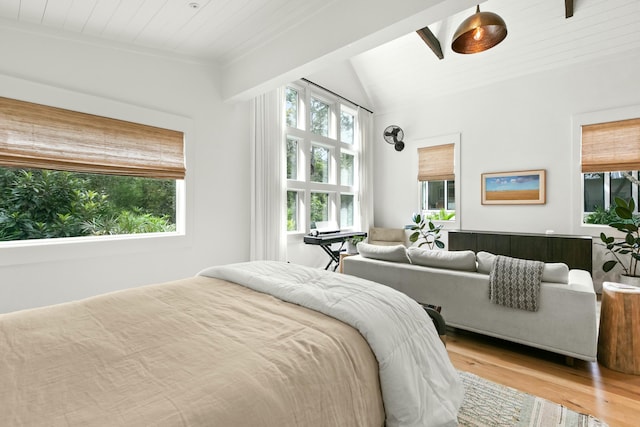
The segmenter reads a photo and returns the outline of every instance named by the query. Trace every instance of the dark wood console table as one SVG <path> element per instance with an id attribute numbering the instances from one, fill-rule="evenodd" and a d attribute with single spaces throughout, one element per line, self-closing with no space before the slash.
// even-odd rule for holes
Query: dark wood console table
<path id="1" fill-rule="evenodd" d="M 592 236 L 549 234 L 535 234 L 481 231 L 451 230 L 448 233 L 448 250 L 471 250 L 475 252 L 484 251 L 499 255 L 509 256 L 517 258 L 537 260 L 545 262 L 563 262 L 573 269 L 580 269 L 585 270 L 592 274 Z"/>

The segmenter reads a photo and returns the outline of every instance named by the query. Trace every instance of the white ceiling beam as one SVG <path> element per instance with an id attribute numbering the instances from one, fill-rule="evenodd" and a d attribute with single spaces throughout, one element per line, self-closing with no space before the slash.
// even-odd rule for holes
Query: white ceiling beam
<path id="1" fill-rule="evenodd" d="M 225 100 L 246 100 L 286 83 L 318 71 L 344 60 L 448 17 L 463 10 L 474 7 L 478 2 L 471 0 L 406 0 L 399 2 L 360 0 L 354 0 L 347 2 L 331 2 L 308 20 L 290 28 L 264 46 L 259 47 L 223 68 L 221 80 L 222 95 Z"/>

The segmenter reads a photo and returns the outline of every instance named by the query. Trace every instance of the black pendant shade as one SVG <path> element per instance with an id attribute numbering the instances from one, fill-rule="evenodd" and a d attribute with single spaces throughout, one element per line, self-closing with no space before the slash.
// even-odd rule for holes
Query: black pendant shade
<path id="1" fill-rule="evenodd" d="M 475 14 L 464 20 L 460 25 L 454 34 L 451 47 L 454 52 L 466 54 L 478 53 L 490 49 L 504 40 L 507 34 L 507 28 L 504 20 L 496 14 L 491 12 L 481 12 L 478 5 Z"/>

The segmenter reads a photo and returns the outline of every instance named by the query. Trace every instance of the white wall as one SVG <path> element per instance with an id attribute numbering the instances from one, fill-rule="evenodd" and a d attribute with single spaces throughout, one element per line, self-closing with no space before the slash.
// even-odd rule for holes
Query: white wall
<path id="1" fill-rule="evenodd" d="M 639 103 L 640 83 L 638 75 L 640 56 L 636 54 L 593 63 L 582 64 L 519 78 L 447 97 L 426 100 L 417 108 L 402 109 L 375 116 L 375 134 L 380 136 L 387 125 L 396 124 L 404 128 L 406 149 L 398 153 L 380 137 L 375 145 L 375 225 L 391 227 L 406 224 L 418 204 L 416 183 L 417 167 L 416 141 L 429 137 L 461 132 L 461 202 L 459 212 L 462 229 L 542 233 L 551 229 L 558 233 L 573 233 L 570 204 L 572 200 L 571 187 L 572 179 L 580 179 L 571 173 L 572 137 L 572 114 L 601 110 Z M 530 169 L 547 169 L 547 201 L 545 205 L 480 205 L 480 175 L 485 172 L 516 171 Z"/>
<path id="2" fill-rule="evenodd" d="M 124 105 L 122 111 L 157 111 L 181 118 L 190 127 L 187 137 L 187 236 L 182 238 L 71 244 L 34 248 L 0 247 L 0 313 L 76 299 L 118 289 L 190 276 L 208 265 L 248 260 L 249 237 L 246 225 L 249 220 L 249 184 L 247 168 L 249 163 L 248 103 L 225 104 L 221 101 L 216 69 L 204 64 L 154 55 L 128 52 L 106 44 L 96 45 L 55 37 L 49 37 L 3 28 L 0 32 L 0 78 L 0 96 L 18 91 L 15 86 L 7 87 L 11 77 L 19 78 L 28 87 L 43 83 L 47 93 L 59 93 L 59 99 L 49 99 L 54 103 L 77 103 L 79 109 L 92 109 L 96 105 Z M 24 94 L 31 96 L 42 95 L 37 93 Z"/>
<path id="3" fill-rule="evenodd" d="M 580 203 L 580 194 L 572 194 L 572 180 L 581 178 L 572 172 L 572 115 L 587 112 L 640 104 L 639 54 L 620 56 L 523 77 L 447 97 L 426 100 L 417 108 L 402 109 L 375 116 L 375 134 L 379 136 L 388 124 L 398 124 L 404 129 L 406 149 L 398 153 L 380 137 L 375 145 L 374 157 L 375 169 L 375 222 L 377 226 L 395 227 L 405 225 L 418 205 L 416 142 L 427 137 L 461 132 L 461 185 L 458 212 L 462 229 L 541 233 L 551 230 L 564 234 L 575 234 L 572 203 Z M 547 172 L 547 200 L 545 205 L 481 205 L 481 174 L 487 172 L 513 171 L 545 168 Z M 595 246 L 594 277 L 597 283 L 602 281 L 600 246 Z"/>

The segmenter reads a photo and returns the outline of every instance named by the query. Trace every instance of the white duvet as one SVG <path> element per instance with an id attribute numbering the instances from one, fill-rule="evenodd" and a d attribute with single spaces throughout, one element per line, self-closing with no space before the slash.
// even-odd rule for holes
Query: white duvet
<path id="1" fill-rule="evenodd" d="M 417 303 L 405 295 L 389 287 L 359 278 L 293 264 L 269 261 L 252 262 L 212 267 L 202 271 L 199 275 L 232 281 L 257 291 L 270 294 L 282 300 L 312 309 L 342 321 L 357 329 L 368 342 L 379 363 L 379 373 L 388 427 L 403 426 L 456 426 L 458 410 L 462 402 L 464 391 L 457 373 L 453 367 L 428 315 Z"/>

